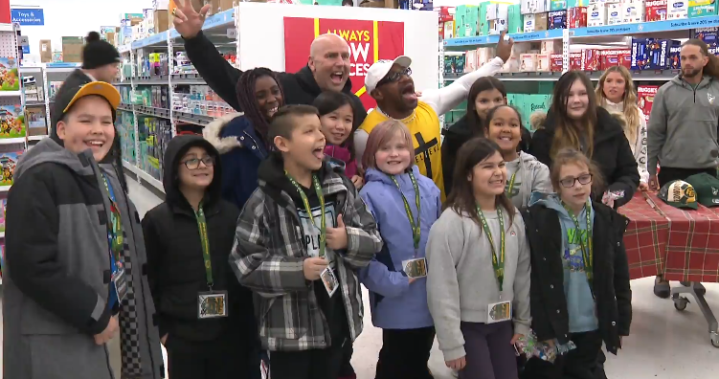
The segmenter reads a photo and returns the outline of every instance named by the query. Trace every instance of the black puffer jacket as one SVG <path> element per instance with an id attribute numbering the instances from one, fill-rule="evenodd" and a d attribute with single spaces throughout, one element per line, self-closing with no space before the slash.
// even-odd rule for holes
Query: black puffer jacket
<path id="1" fill-rule="evenodd" d="M 562 230 L 557 212 L 540 203 L 534 205 L 522 212 L 532 253 L 531 288 L 531 299 L 532 327 L 538 339 L 543 341 L 556 338 L 561 343 L 567 343 L 569 336 L 569 325 L 567 305 L 563 284 L 564 270 L 562 260 Z M 594 202 L 592 206 L 595 212 L 592 238 L 594 246 L 594 274 L 593 287 L 599 323 L 599 329 L 608 351 L 615 354 L 620 346 L 620 337 L 629 335 L 632 318 L 631 291 L 627 257 L 623 242 L 623 236 L 629 220 L 603 204 Z"/>
<path id="2" fill-rule="evenodd" d="M 224 100 L 237 111 L 243 112 L 238 102 L 236 87 L 238 81 L 243 72 L 231 66 L 220 54 L 212 43 L 200 32 L 196 37 L 185 40 L 185 46 L 188 56 L 196 69 L 209 86 Z M 277 73 L 285 96 L 284 103 L 290 105 L 302 104 L 307 105 L 312 105 L 315 99 L 322 91 L 315 80 L 310 68 L 306 66 L 297 73 L 287 73 L 283 72 Z M 358 97 L 351 92 L 352 83 L 348 80 L 343 90 L 353 99 L 354 118 L 353 125 L 355 130 L 364 120 L 367 113 Z"/>
<path id="3" fill-rule="evenodd" d="M 615 201 L 615 207 L 620 207 L 631 200 L 639 184 L 640 177 L 637 164 L 628 141 L 620 125 L 604 108 L 597 107 L 597 113 L 598 125 L 595 126 L 592 161 L 597 164 L 607 185 L 601 192 L 592 195 L 595 200 L 600 201 L 605 190 L 618 191 L 624 191 L 624 198 Z M 533 122 L 544 126 L 534 132 L 529 153 L 551 169 L 553 160 L 550 153 L 555 134 L 556 122 L 551 108 L 544 120 L 533 115 Z"/>

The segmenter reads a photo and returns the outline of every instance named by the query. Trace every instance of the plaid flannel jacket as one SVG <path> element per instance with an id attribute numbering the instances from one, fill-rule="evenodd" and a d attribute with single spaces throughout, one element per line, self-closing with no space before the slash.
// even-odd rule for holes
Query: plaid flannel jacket
<path id="1" fill-rule="evenodd" d="M 303 234 L 295 203 L 285 191 L 280 193 L 282 201 L 278 202 L 264 190 L 267 184 L 260 179 L 258 189 L 251 195 L 239 217 L 233 250 L 230 257 L 230 264 L 242 284 L 255 292 L 255 308 L 260 338 L 264 348 L 270 351 L 301 351 L 329 347 L 331 339 L 328 324 L 318 304 L 313 288 L 313 283 L 304 278 L 303 263 L 308 256 L 303 241 Z M 362 331 L 364 310 L 356 271 L 368 265 L 375 253 L 380 251 L 383 243 L 374 219 L 353 186 L 348 190 L 347 182 L 335 173 L 327 170 L 321 187 L 325 196 L 336 195 L 337 208 L 343 216 L 348 236 L 348 246 L 346 250 L 334 252 L 343 300 L 349 324 L 350 339 L 354 340 Z"/>

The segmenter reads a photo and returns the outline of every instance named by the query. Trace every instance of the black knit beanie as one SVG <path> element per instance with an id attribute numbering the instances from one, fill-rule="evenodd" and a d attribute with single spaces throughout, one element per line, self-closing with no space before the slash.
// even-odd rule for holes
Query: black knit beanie
<path id="1" fill-rule="evenodd" d="M 115 47 L 106 41 L 102 40 L 97 32 L 90 32 L 86 38 L 86 44 L 83 50 L 83 69 L 93 69 L 107 65 L 120 62 L 120 57 L 119 53 Z"/>

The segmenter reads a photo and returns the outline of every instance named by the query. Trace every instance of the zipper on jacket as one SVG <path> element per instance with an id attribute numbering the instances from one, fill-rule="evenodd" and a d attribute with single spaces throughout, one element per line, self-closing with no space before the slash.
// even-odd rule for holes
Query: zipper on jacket
<path id="1" fill-rule="evenodd" d="M 245 131 L 243 131 L 243 134 L 247 136 L 247 137 L 253 141 L 255 150 L 256 149 L 259 149 L 259 145 L 255 139 Z M 268 154 L 261 154 L 262 156 L 266 156 Z"/>

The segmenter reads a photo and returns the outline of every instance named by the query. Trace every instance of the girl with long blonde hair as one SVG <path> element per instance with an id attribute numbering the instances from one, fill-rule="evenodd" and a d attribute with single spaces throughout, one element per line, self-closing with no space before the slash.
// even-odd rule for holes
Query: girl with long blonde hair
<path id="1" fill-rule="evenodd" d="M 640 189 L 646 190 L 649 176 L 647 169 L 647 131 L 646 118 L 637 105 L 637 94 L 629 70 L 623 66 L 616 66 L 608 68 L 601 77 L 595 92 L 598 104 L 613 114 L 623 128 L 637 163 L 640 176 Z"/>

